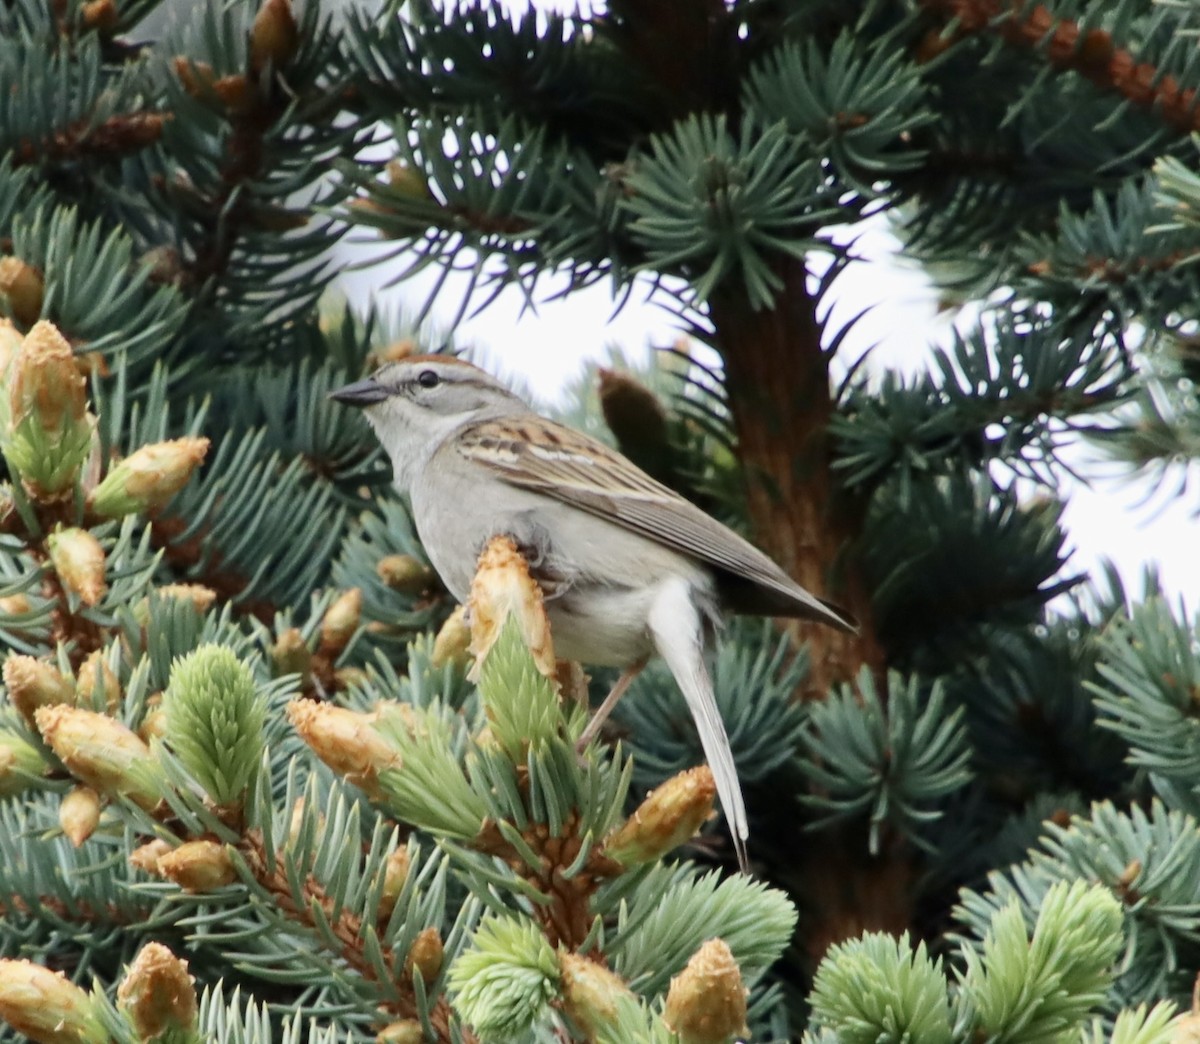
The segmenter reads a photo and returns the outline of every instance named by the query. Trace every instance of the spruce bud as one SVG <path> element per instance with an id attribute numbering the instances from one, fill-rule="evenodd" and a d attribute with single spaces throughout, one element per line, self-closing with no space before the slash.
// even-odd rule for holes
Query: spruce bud
<path id="1" fill-rule="evenodd" d="M 166 741 L 185 768 L 213 801 L 222 806 L 238 806 L 261 770 L 266 707 L 257 690 L 253 673 L 228 646 L 205 643 L 174 662 L 161 705 L 166 714 Z"/>
<path id="2" fill-rule="evenodd" d="M 53 497 L 71 490 L 91 451 L 93 426 L 88 414 L 84 379 L 79 373 L 71 347 L 51 322 L 38 321 L 24 339 L 12 363 L 8 391 L 9 416 L 7 429 L 4 433 L 4 455 L 34 497 Z"/>
<path id="3" fill-rule="evenodd" d="M 30 611 L 31 605 L 27 596 L 22 593 L 0 597 L 0 613 L 16 616 L 23 615 Z"/>
<path id="4" fill-rule="evenodd" d="M 366 370 L 373 370 L 387 363 L 401 361 L 422 351 L 421 346 L 412 338 L 402 338 L 369 353 L 366 362 Z"/>
<path id="5" fill-rule="evenodd" d="M 40 270 L 15 256 L 0 257 L 0 294 L 7 299 L 10 311 L 17 322 L 26 327 L 33 325 L 41 315 L 44 293 L 44 279 Z"/>
<path id="6" fill-rule="evenodd" d="M 22 793 L 37 779 L 45 774 L 49 766 L 45 763 L 39 750 L 16 734 L 0 730 L 0 798 L 10 797 Z"/>
<path id="7" fill-rule="evenodd" d="M 431 657 L 432 665 L 439 668 L 448 664 L 464 667 L 470 662 L 471 629 L 465 623 L 465 608 L 461 606 L 455 609 L 442 626 L 435 639 Z"/>
<path id="8" fill-rule="evenodd" d="M 80 8 L 84 25 L 88 28 L 104 33 L 110 33 L 118 26 L 120 15 L 115 0 L 87 0 Z"/>
<path id="9" fill-rule="evenodd" d="M 58 528 L 45 539 L 51 562 L 63 586 L 68 592 L 77 596 L 85 605 L 96 606 L 107 591 L 105 576 L 106 556 L 97 538 L 87 530 L 76 527 Z"/>
<path id="10" fill-rule="evenodd" d="M 44 740 L 74 776 L 104 796 L 127 798 L 151 813 L 160 803 L 162 788 L 161 770 L 145 742 L 123 724 L 103 714 L 64 705 L 39 707 L 35 713 L 36 724 Z"/>
<path id="11" fill-rule="evenodd" d="M 88 656 L 78 670 L 76 692 L 80 703 L 94 708 L 98 697 L 102 698 L 107 709 L 111 713 L 120 705 L 121 689 L 117 676 L 108 663 L 104 651 L 96 650 Z"/>
<path id="12" fill-rule="evenodd" d="M 99 823 L 101 804 L 99 796 L 92 788 L 85 786 L 76 786 L 62 800 L 59 807 L 59 822 L 64 834 L 76 848 L 80 847 L 94 832 Z"/>
<path id="13" fill-rule="evenodd" d="M 327 655 L 335 657 L 344 651 L 360 625 L 362 605 L 362 591 L 358 588 L 351 588 L 339 596 L 326 611 L 322 620 L 321 629 L 320 651 Z"/>
<path id="14" fill-rule="evenodd" d="M 427 180 L 421 172 L 416 170 L 402 160 L 392 160 L 386 166 L 389 189 L 394 193 L 417 200 L 433 200 Z"/>
<path id="15" fill-rule="evenodd" d="M 307 686 L 311 679 L 311 671 L 313 655 L 299 629 L 293 627 L 286 630 L 277 638 L 271 649 L 271 657 L 277 675 L 300 674 L 302 686 Z"/>
<path id="16" fill-rule="evenodd" d="M 172 881 L 189 893 L 207 893 L 231 883 L 236 879 L 236 872 L 226 846 L 210 840 L 196 840 L 186 842 L 160 856 L 157 860 L 155 868 L 158 874 Z"/>
<path id="17" fill-rule="evenodd" d="M 433 982 L 440 973 L 444 958 L 444 945 L 437 927 L 430 926 L 420 932 L 412 943 L 404 967 L 406 977 L 411 978 L 415 969 L 427 985 Z"/>
<path id="18" fill-rule="evenodd" d="M 158 863 L 161 858 L 172 850 L 171 844 L 161 837 L 136 847 L 130 854 L 129 859 L 131 866 L 145 873 L 157 876 L 161 876 L 158 870 Z"/>
<path id="19" fill-rule="evenodd" d="M 558 953 L 561 978 L 560 988 L 568 1015 L 586 1034 L 589 1041 L 611 1040 L 619 1022 L 621 1008 L 626 1005 L 637 1005 L 636 997 L 620 977 L 598 963 L 568 951 Z"/>
<path id="20" fill-rule="evenodd" d="M 23 342 L 23 336 L 9 318 L 0 315 L 0 385 L 7 385 L 7 372 Z"/>
<path id="21" fill-rule="evenodd" d="M 162 509 L 187 483 L 196 469 L 206 456 L 210 443 L 206 437 L 186 437 L 143 446 L 116 464 L 89 496 L 89 507 L 103 518 L 116 518 L 135 513 L 154 513 Z"/>
<path id="22" fill-rule="evenodd" d="M 399 766 L 400 757 L 374 727 L 377 716 L 310 700 L 298 700 L 288 704 L 287 713 L 289 721 L 317 756 L 337 774 L 375 798 L 381 796 L 377 778 L 382 771 Z"/>
<path id="23" fill-rule="evenodd" d="M 251 66 L 257 72 L 261 72 L 268 64 L 277 70 L 287 65 L 297 52 L 299 45 L 299 29 L 289 0 L 265 0 L 255 18 L 251 32 L 250 45 Z"/>
<path id="24" fill-rule="evenodd" d="M 388 859 L 384 871 L 384 880 L 378 910 L 378 920 L 385 921 L 391 917 L 408 877 L 410 865 L 410 857 L 406 845 L 395 849 Z"/>
<path id="25" fill-rule="evenodd" d="M 109 1038 L 91 996 L 59 972 L 52 972 L 29 961 L 0 959 L 0 1019 L 8 1023 L 13 1030 L 40 1044 L 107 1044 Z"/>
<path id="26" fill-rule="evenodd" d="M 427 589 L 435 581 L 435 575 L 432 569 L 414 556 L 405 554 L 397 554 L 384 557 L 376 564 L 376 571 L 382 581 L 391 589 L 410 595 L 415 595 Z"/>
<path id="27" fill-rule="evenodd" d="M 424 1044 L 426 1038 L 421 1024 L 415 1020 L 403 1020 L 386 1025 L 376 1036 L 376 1044 Z"/>
<path id="28" fill-rule="evenodd" d="M 14 429 L 29 417 L 35 419 L 39 427 L 46 431 L 60 431 L 71 423 L 85 419 L 87 404 L 85 382 L 78 370 L 71 346 L 52 323 L 43 320 L 36 323 L 23 340 L 15 361 L 15 366 L 9 391 L 10 423 Z"/>
<path id="29" fill-rule="evenodd" d="M 717 938 L 705 942 L 688 963 L 684 970 L 672 979 L 663 1013 L 663 1022 L 678 1035 L 680 1044 L 725 1044 L 732 1036 L 746 1033 L 747 995 L 739 968 L 729 948 L 722 939 Z"/>
<path id="30" fill-rule="evenodd" d="M 519 626 L 523 642 L 529 650 L 540 673 L 553 681 L 557 681 L 556 663 L 548 621 L 544 608 L 542 591 L 530 575 L 527 563 L 512 540 L 506 537 L 495 537 L 486 546 L 479 559 L 469 598 L 471 618 L 471 652 L 476 657 L 472 677 L 478 675 L 480 666 L 500 634 L 507 619 L 512 616 Z"/>
<path id="31" fill-rule="evenodd" d="M 216 600 L 217 594 L 214 590 L 204 585 L 193 583 L 172 583 L 156 588 L 155 592 L 160 599 L 168 599 L 184 601 L 190 601 L 197 613 L 202 614 L 212 607 Z"/>
<path id="32" fill-rule="evenodd" d="M 185 1034 L 196 1029 L 198 1009 L 194 980 L 188 971 L 188 964 L 158 942 L 149 942 L 142 948 L 129 968 L 117 991 L 118 1004 L 140 1040 L 149 1042 L 164 1037 L 167 1033 Z"/>
<path id="33" fill-rule="evenodd" d="M 712 815 L 716 791 L 714 778 L 708 766 L 704 765 L 680 773 L 670 778 L 650 793 L 629 819 L 605 841 L 605 853 L 626 867 L 632 867 L 657 860 L 694 837 L 702 825 Z"/>
<path id="34" fill-rule="evenodd" d="M 166 711 L 160 706 L 156 706 L 147 710 L 138 729 L 138 735 L 148 744 L 154 739 L 162 739 L 166 737 L 168 725 Z"/>
<path id="35" fill-rule="evenodd" d="M 49 663 L 24 654 L 10 654 L 3 665 L 3 678 L 10 702 L 22 715 L 30 725 L 34 725 L 34 714 L 39 707 L 61 704 L 73 704 L 75 700 L 74 682 Z"/>

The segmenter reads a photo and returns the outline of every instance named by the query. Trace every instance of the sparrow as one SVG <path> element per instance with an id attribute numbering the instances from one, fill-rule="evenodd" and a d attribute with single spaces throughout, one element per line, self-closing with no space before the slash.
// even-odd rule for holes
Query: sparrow
<path id="1" fill-rule="evenodd" d="M 361 408 L 391 460 L 396 489 L 410 498 L 416 530 L 432 565 L 451 594 L 462 603 L 467 599 L 479 553 L 493 536 L 508 536 L 519 546 L 543 592 L 557 656 L 590 665 L 622 669 L 621 676 L 580 737 L 580 750 L 588 744 L 650 656 L 661 656 L 679 685 L 696 725 L 743 872 L 748 872 L 748 821 L 736 768 L 704 658 L 724 612 L 806 618 L 846 631 L 856 630 L 850 616 L 801 587 L 764 553 L 605 444 L 533 411 L 521 398 L 477 366 L 447 355 L 417 355 L 384 365 L 372 375 L 330 393 L 337 402 Z"/>

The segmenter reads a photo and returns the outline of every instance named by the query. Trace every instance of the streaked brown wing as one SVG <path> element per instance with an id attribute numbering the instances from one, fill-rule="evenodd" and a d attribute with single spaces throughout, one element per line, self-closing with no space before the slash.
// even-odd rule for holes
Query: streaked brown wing
<path id="1" fill-rule="evenodd" d="M 515 486 L 537 491 L 618 524 L 711 565 L 731 579 L 734 591 L 748 583 L 758 588 L 760 597 L 747 597 L 743 590 L 732 608 L 742 611 L 813 618 L 846 630 L 854 629 L 843 614 L 800 587 L 765 554 L 599 441 L 540 416 L 523 420 L 512 418 L 485 422 L 468 428 L 459 436 L 458 449 L 471 460 L 494 470 Z"/>

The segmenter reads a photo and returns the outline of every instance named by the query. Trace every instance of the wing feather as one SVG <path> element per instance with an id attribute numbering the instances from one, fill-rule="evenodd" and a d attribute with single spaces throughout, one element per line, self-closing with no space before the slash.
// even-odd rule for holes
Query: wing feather
<path id="1" fill-rule="evenodd" d="M 802 616 L 822 621 L 844 630 L 854 630 L 845 614 L 805 591 L 765 554 L 601 442 L 536 414 L 527 419 L 508 418 L 482 422 L 463 430 L 457 441 L 458 450 L 475 463 L 491 468 L 514 486 L 539 492 L 613 522 L 706 563 L 730 577 L 753 584 L 765 597 L 757 600 L 774 615 Z"/>

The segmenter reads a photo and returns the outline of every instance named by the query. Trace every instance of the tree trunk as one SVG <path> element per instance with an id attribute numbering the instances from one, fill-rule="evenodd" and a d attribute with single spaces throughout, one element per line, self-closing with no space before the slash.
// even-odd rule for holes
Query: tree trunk
<path id="1" fill-rule="evenodd" d="M 854 505 L 838 494 L 831 475 L 827 427 L 833 412 L 828 367 L 803 262 L 786 257 L 776 267 L 785 284 L 773 309 L 754 311 L 744 296 L 731 289 L 711 299 L 710 312 L 717 347 L 724 360 L 727 388 L 746 485 L 748 511 L 757 543 L 808 591 L 845 607 L 861 625 L 857 635 L 843 633 L 813 621 L 798 621 L 791 625 L 794 636 L 810 648 L 811 668 L 803 698 L 824 700 L 832 685 L 851 680 L 864 664 L 880 675 L 884 668 L 884 655 L 875 637 L 869 597 L 853 561 L 847 555 L 847 545 L 857 536 L 860 520 Z"/>
<path id="2" fill-rule="evenodd" d="M 834 685 L 851 680 L 865 664 L 882 683 L 887 665 L 877 639 L 868 595 L 848 546 L 859 534 L 862 506 L 839 494 L 831 472 L 827 427 L 833 413 L 828 367 L 803 262 L 787 258 L 776 268 L 786 283 L 773 309 L 753 311 L 745 298 L 730 291 L 712 300 L 710 313 L 726 372 L 726 382 L 745 479 L 749 514 L 757 543 L 810 592 L 844 606 L 860 624 L 859 634 L 847 634 L 808 620 L 789 623 L 795 638 L 807 644 L 812 664 L 801 699 L 824 700 Z M 793 809 L 781 804 L 766 810 L 780 862 L 768 875 L 786 887 L 800 905 L 804 963 L 811 976 L 828 946 L 870 930 L 898 933 L 911 925 L 913 897 L 911 853 L 903 842 L 892 845 L 877 858 L 868 858 L 864 833 L 851 827 L 834 827 L 817 836 L 798 833 Z"/>

